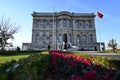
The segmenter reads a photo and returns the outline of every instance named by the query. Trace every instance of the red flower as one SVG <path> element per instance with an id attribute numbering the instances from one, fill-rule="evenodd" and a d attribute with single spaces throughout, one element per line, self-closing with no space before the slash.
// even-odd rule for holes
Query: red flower
<path id="1" fill-rule="evenodd" d="M 94 71 L 90 71 L 86 72 L 83 78 L 83 80 L 95 80 L 95 71 L 93 70 Z"/>
<path id="2" fill-rule="evenodd" d="M 70 64 L 70 67 L 71 65 L 73 69 L 76 65 L 76 63 L 72 61 Z"/>
<path id="3" fill-rule="evenodd" d="M 56 57 L 52 57 L 51 64 L 55 65 L 57 61 L 57 58 Z"/>
<path id="4" fill-rule="evenodd" d="M 90 66 L 91 64 L 89 60 L 85 59 L 84 60 L 85 65 Z"/>
<path id="5" fill-rule="evenodd" d="M 98 70 L 100 67 L 101 66 L 96 64 L 95 66 L 95 70 Z"/>
<path id="6" fill-rule="evenodd" d="M 74 76 L 76 77 L 72 77 L 71 80 L 81 80 L 81 77 L 79 76 Z"/>

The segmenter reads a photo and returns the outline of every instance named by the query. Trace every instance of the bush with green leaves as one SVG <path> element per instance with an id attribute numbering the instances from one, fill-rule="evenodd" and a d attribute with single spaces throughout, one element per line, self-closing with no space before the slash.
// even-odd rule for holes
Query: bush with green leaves
<path id="1" fill-rule="evenodd" d="M 15 63 L 11 62 L 8 63 L 13 65 L 4 64 L 1 68 L 0 66 L 0 69 L 3 69 L 2 73 L 0 75 L 0 80 L 43 80 L 44 74 L 46 73 L 47 67 L 49 64 L 49 55 L 47 54 L 34 54 L 36 55 L 32 55 L 27 58 L 23 59 L 22 59 L 18 62 L 13 62 Z"/>

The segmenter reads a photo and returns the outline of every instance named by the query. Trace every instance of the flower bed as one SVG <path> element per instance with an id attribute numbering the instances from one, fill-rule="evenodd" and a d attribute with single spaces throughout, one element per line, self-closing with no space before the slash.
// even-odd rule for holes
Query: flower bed
<path id="1" fill-rule="evenodd" d="M 89 58 L 91 59 L 86 59 L 80 56 L 77 56 L 63 52 L 59 51 L 50 51 L 50 56 L 51 58 L 50 63 L 48 67 L 48 73 L 46 75 L 47 79 L 52 80 L 118 80 L 119 78 L 117 73 L 118 73 L 117 71 L 108 69 L 102 66 L 91 63 L 92 57 Z"/>
<path id="2" fill-rule="evenodd" d="M 99 60 L 97 62 L 97 58 L 94 58 L 96 57 L 85 55 L 88 57 L 86 58 L 79 56 L 71 54 L 65 52 L 57 51 L 50 51 L 49 54 L 41 54 L 30 55 L 28 58 L 22 59 L 18 62 L 14 61 L 11 62 L 6 64 L 2 64 L 0 67 L 0 80 L 119 80 L 120 78 L 120 71 L 119 69 L 117 70 L 109 68 L 110 69 L 103 67 L 105 66 L 100 65 L 97 63 Z"/>

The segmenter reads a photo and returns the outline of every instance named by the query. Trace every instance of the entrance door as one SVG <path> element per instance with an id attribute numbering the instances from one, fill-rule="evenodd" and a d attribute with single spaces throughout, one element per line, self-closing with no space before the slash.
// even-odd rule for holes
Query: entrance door
<path id="1" fill-rule="evenodd" d="M 67 42 L 67 36 L 66 32 L 63 36 L 63 40 L 66 44 Z"/>

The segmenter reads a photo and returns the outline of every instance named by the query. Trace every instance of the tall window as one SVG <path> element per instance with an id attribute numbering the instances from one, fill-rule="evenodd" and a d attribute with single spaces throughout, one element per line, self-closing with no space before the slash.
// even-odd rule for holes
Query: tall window
<path id="1" fill-rule="evenodd" d="M 90 34 L 90 43 L 93 43 L 93 36 L 94 35 Z"/>
<path id="2" fill-rule="evenodd" d="M 71 27 L 71 23 L 69 19 L 68 22 L 68 27 Z"/>
<path id="3" fill-rule="evenodd" d="M 59 23 L 59 27 L 62 28 L 62 20 L 60 18 Z"/>
<path id="4" fill-rule="evenodd" d="M 37 20 L 36 23 L 36 28 L 40 28 L 40 20 Z"/>
<path id="5" fill-rule="evenodd" d="M 45 20 L 43 20 L 43 28 L 46 28 L 47 26 L 47 21 Z"/>
<path id="6" fill-rule="evenodd" d="M 92 26 L 91 27 L 91 22 L 92 21 L 88 20 L 88 27 L 91 28 Z"/>
<path id="7" fill-rule="evenodd" d="M 54 21 L 50 20 L 50 28 L 54 27 L 53 26 L 53 22 Z"/>
<path id="8" fill-rule="evenodd" d="M 76 25 L 76 28 L 79 28 L 79 20 L 76 20 L 76 24 L 75 22 Z"/>
<path id="9" fill-rule="evenodd" d="M 63 21 L 63 26 L 66 27 L 67 27 L 67 20 L 65 18 Z"/>
<path id="10" fill-rule="evenodd" d="M 52 43 L 53 43 L 53 39 L 52 35 L 50 35 L 49 42 Z"/>
<path id="11" fill-rule="evenodd" d="M 60 33 L 59 35 L 58 42 L 61 43 L 62 43 L 62 37 Z"/>
<path id="12" fill-rule="evenodd" d="M 39 34 L 36 34 L 35 39 L 35 43 L 39 43 L 40 42 L 40 38 Z"/>
<path id="13" fill-rule="evenodd" d="M 83 35 L 83 43 L 87 43 L 87 36 L 85 35 Z"/>
<path id="14" fill-rule="evenodd" d="M 85 21 L 83 19 L 82 24 L 82 28 L 85 28 Z"/>
<path id="15" fill-rule="evenodd" d="M 42 41 L 45 45 L 46 41 L 46 35 L 43 35 L 42 40 Z"/>

